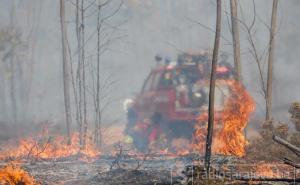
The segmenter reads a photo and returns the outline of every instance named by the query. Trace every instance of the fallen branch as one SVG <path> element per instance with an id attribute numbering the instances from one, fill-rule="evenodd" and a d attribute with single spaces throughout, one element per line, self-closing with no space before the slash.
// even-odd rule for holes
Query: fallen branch
<path id="1" fill-rule="evenodd" d="M 37 152 L 36 157 L 37 158 L 39 158 L 39 155 L 43 153 L 46 149 L 50 143 L 51 139 L 51 137 L 48 137 L 47 141 L 43 147 L 41 151 Z"/>
<path id="2" fill-rule="evenodd" d="M 297 164 L 293 161 L 287 158 L 284 158 L 283 161 L 284 163 L 298 169 L 300 169 L 300 164 Z"/>
<path id="3" fill-rule="evenodd" d="M 293 145 L 287 141 L 275 135 L 273 135 L 273 140 L 278 143 L 284 146 L 294 153 L 299 157 L 300 157 L 300 148 L 297 147 Z"/>
<path id="4" fill-rule="evenodd" d="M 33 145 L 29 148 L 28 149 L 25 145 L 26 150 L 28 150 L 27 158 L 25 159 L 29 159 L 31 157 L 36 159 L 36 161 L 39 157 L 39 155 L 43 153 L 49 145 L 50 141 L 51 141 L 51 137 L 49 137 L 44 145 L 39 152 L 39 145 L 37 141 L 35 141 Z"/>
<path id="5" fill-rule="evenodd" d="M 37 144 L 35 141 L 34 143 L 30 148 L 29 150 L 26 146 L 27 145 L 23 146 L 27 149 L 25 150 L 28 150 L 27 158 L 25 159 L 29 159 L 33 151 L 33 150 L 37 145 Z"/>

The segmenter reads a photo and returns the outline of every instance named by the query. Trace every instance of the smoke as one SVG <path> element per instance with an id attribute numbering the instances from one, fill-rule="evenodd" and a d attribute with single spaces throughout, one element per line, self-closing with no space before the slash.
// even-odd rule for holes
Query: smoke
<path id="1" fill-rule="evenodd" d="M 215 2 L 211 0 L 202 0 L 198 1 L 192 0 L 145 0 L 141 1 L 133 0 L 125 0 L 121 10 L 107 23 L 113 26 L 118 25 L 117 35 L 122 37 L 111 43 L 107 52 L 102 56 L 104 73 L 111 74 L 115 84 L 111 94 L 114 100 L 105 112 L 105 122 L 119 121 L 124 122 L 125 113 L 122 108 L 122 104 L 125 99 L 132 97 L 140 91 L 141 87 L 151 68 L 155 65 L 154 57 L 158 52 L 175 60 L 178 53 L 188 50 L 196 50 L 211 49 L 213 45 L 215 21 Z M 62 78 L 61 49 L 59 19 L 59 2 L 51 0 L 15 0 L 16 5 L 15 16 L 15 23 L 22 32 L 24 36 L 29 35 L 32 28 L 36 29 L 32 38 L 36 41 L 33 58 L 34 62 L 34 68 L 28 106 L 26 114 L 29 121 L 37 122 L 47 120 L 54 122 L 63 122 L 64 116 Z M 300 88 L 299 82 L 300 78 L 298 71 L 300 67 L 298 60 L 300 58 L 298 28 L 300 28 L 298 7 L 300 3 L 296 0 L 279 2 L 279 26 L 276 38 L 275 65 L 274 70 L 274 100 L 273 107 L 275 120 L 288 121 L 289 117 L 287 111 L 291 102 L 300 100 L 299 92 Z M 249 52 L 249 44 L 245 30 L 241 27 L 242 70 L 245 85 L 255 99 L 258 106 L 251 122 L 258 122 L 264 118 L 264 102 L 260 92 L 260 85 L 257 67 Z M 257 16 L 255 27 L 255 39 L 260 53 L 268 43 L 268 27 L 271 16 L 271 0 L 261 1 L 256 0 L 255 4 Z M 229 1 L 224 1 L 223 12 L 221 51 L 229 54 L 232 61 L 232 51 L 230 30 L 228 23 L 230 19 L 226 13 L 230 12 Z M 70 1 L 66 1 L 68 28 L 68 38 L 73 52 L 76 46 L 74 5 Z M 10 24 L 12 0 L 0 0 L 0 22 L 1 28 Z M 239 16 L 249 24 L 253 17 L 253 6 L 252 1 L 244 0 L 239 4 L 243 11 Z M 88 18 L 86 26 L 87 36 L 92 35 L 96 28 L 96 14 L 94 18 Z M 87 55 L 95 55 L 96 38 L 94 36 L 87 42 L 91 43 L 87 47 Z M 117 6 L 119 1 L 115 0 L 111 6 Z M 93 105 L 89 105 L 91 111 Z"/>

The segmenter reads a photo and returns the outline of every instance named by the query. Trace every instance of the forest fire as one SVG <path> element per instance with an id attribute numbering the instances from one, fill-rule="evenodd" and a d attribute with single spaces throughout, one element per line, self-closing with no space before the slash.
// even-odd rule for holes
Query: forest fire
<path id="1" fill-rule="evenodd" d="M 232 93 L 226 100 L 223 111 L 217 115 L 214 137 L 213 152 L 217 154 L 232 155 L 240 157 L 245 155 L 245 146 L 248 144 L 243 132 L 249 118 L 250 114 L 254 109 L 254 103 L 251 97 L 242 85 L 232 80 L 221 81 L 227 85 Z M 73 156 L 92 158 L 100 155 L 101 153 L 94 143 L 92 137 L 87 137 L 87 144 L 83 149 L 79 143 L 79 134 L 77 133 L 72 134 L 70 146 L 67 142 L 66 137 L 57 135 L 51 137 L 46 129 L 36 136 L 24 138 L 17 142 L 17 146 L 11 143 L 7 143 L 4 150 L 0 152 L 0 159 L 17 158 L 52 159 L 56 159 Z M 199 119 L 200 120 L 195 126 L 194 141 L 188 148 L 184 147 L 180 148 L 181 145 L 188 146 L 188 143 L 185 143 L 179 139 L 174 140 L 173 144 L 178 147 L 174 154 L 169 152 L 167 148 L 154 151 L 158 154 L 165 155 L 180 156 L 189 154 L 191 151 L 203 153 L 206 136 L 206 127 L 207 115 L 203 114 Z M 118 140 L 122 140 L 123 136 L 120 129 L 111 129 L 107 131 L 105 138 L 111 138 L 111 136 L 116 135 L 120 138 L 114 139 L 115 143 Z M 111 140 L 104 140 L 105 143 L 112 145 Z M 133 150 L 131 153 L 135 153 Z"/>
<path id="2" fill-rule="evenodd" d="M 20 166 L 11 163 L 7 165 L 0 169 L 0 184 L 17 185 L 22 185 L 20 184 L 29 185 L 36 185 L 40 184 L 36 182 L 33 177 L 28 174 L 27 172 L 20 168 Z"/>
<path id="3" fill-rule="evenodd" d="M 279 177 L 278 171 L 276 174 L 276 171 L 273 170 L 274 166 L 275 165 L 263 163 L 259 163 L 261 164 L 257 164 L 255 169 L 256 173 L 258 176 L 267 177 L 273 178 L 275 177 Z"/>
<path id="4" fill-rule="evenodd" d="M 249 119 L 250 113 L 254 111 L 254 101 L 242 85 L 232 80 L 223 81 L 229 86 L 229 88 L 232 94 L 227 100 L 224 107 L 223 111 L 219 114 L 217 114 L 217 118 L 215 122 L 214 140 L 213 147 L 213 152 L 217 154 L 233 155 L 240 157 L 245 155 L 245 148 L 247 144 L 247 141 L 244 134 L 244 129 L 246 126 Z M 200 121 L 196 124 L 194 138 L 193 148 L 199 151 L 203 152 L 204 150 L 206 135 L 206 128 L 201 125 L 207 120 L 207 116 L 201 116 Z"/>
<path id="5" fill-rule="evenodd" d="M 278 1 L 201 0 L 197 1 L 161 0 L 1 0 L 0 8 L 0 185 L 74 185 L 113 185 L 128 184 L 133 185 L 164 184 L 168 185 L 249 184 L 300 184 L 300 62 L 299 15 L 300 1 Z"/>
<path id="6" fill-rule="evenodd" d="M 90 137 L 88 137 L 87 143 L 85 147 L 80 147 L 78 133 L 74 133 L 71 138 L 71 144 L 68 144 L 66 137 L 62 136 L 47 136 L 40 134 L 35 137 L 30 137 L 21 139 L 16 146 L 9 142 L 5 147 L 2 148 L 6 148 L 0 152 L 0 159 L 5 159 L 10 158 L 14 159 L 18 158 L 25 159 L 31 158 L 36 159 L 56 159 L 78 155 L 78 157 L 84 159 L 84 157 L 93 158 L 101 154 L 98 150 Z"/>

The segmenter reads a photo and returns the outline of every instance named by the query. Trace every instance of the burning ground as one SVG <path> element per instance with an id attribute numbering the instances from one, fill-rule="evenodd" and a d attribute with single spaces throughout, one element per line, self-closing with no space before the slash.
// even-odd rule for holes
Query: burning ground
<path id="1" fill-rule="evenodd" d="M 13 164 L 23 167 L 3 167 L 0 175 L 2 182 L 17 182 L 18 179 L 26 184 L 104 184 L 182 184 L 187 184 L 193 181 L 201 184 L 201 163 L 202 156 L 178 156 L 176 157 L 168 155 L 149 155 L 143 159 L 139 156 L 129 155 L 123 154 L 122 157 L 110 156 L 101 156 L 91 162 L 81 161 L 76 158 L 49 160 L 42 160 L 34 162 L 24 162 L 17 164 Z M 260 184 L 263 182 L 271 184 L 281 182 L 281 184 L 289 183 L 294 181 L 295 173 L 294 169 L 290 166 L 279 163 L 271 163 L 261 162 L 256 164 L 252 164 L 248 161 L 231 157 L 214 155 L 212 159 L 214 166 L 219 172 L 215 172 L 211 174 L 211 178 L 220 184 L 230 183 L 241 184 Z M 7 177 L 15 179 L 17 181 L 6 181 Z M 13 185 L 18 183 L 9 183 Z M 1 166 L 5 165 L 2 162 Z M 193 166 L 193 171 L 190 170 Z"/>
<path id="2" fill-rule="evenodd" d="M 190 184 L 194 182 L 198 184 L 208 183 L 203 176 L 203 150 L 205 131 L 206 127 L 198 127 L 205 118 L 199 118 L 199 124 L 196 124 L 193 142 L 185 148 L 172 152 L 166 149 L 153 148 L 147 153 L 138 152 L 130 143 L 126 142 L 122 127 L 114 126 L 107 128 L 104 137 L 103 145 L 100 150 L 93 140 L 91 133 L 84 148 L 80 146 L 77 133 L 72 134 L 71 144 L 67 141 L 66 137 L 53 133 L 44 128 L 41 132 L 32 136 L 19 139 L 14 138 L 2 143 L 0 155 L 1 162 L 0 183 L 16 184 L 20 183 L 29 184 Z M 235 91 L 233 98 L 228 100 L 221 118 L 224 125 L 216 128 L 215 142 L 213 146 L 214 154 L 212 158 L 213 169 L 210 183 L 217 184 L 226 184 L 230 183 L 241 184 L 261 184 L 262 182 L 272 184 L 276 183 L 285 184 L 299 181 L 300 175 L 296 169 L 291 165 L 284 164 L 280 157 L 288 157 L 293 160 L 298 159 L 272 140 L 273 133 L 285 139 L 292 138 L 293 142 L 298 137 L 297 132 L 289 135 L 287 126 L 273 123 L 265 123 L 259 138 L 251 142 L 247 141 L 243 131 L 254 108 L 253 101 L 245 90 L 233 82 L 228 82 Z M 299 124 L 299 104 L 293 104 L 290 111 L 295 125 Z"/>
<path id="3" fill-rule="evenodd" d="M 0 184 L 148 184 L 293 184 L 300 183 L 300 104 L 292 101 L 299 100 L 299 53 L 298 24 L 299 0 L 281 1 L 278 7 L 278 0 L 266 1 L 241 1 L 149 0 L 42 0 L 1 0 L 0 12 Z M 212 149 L 211 170 L 207 175 L 203 162 L 205 153 Z M 133 104 L 127 111 L 127 122 L 121 104 L 126 99 Z M 255 129 L 256 137 L 246 136 L 249 126 Z M 211 102 L 217 106 L 207 114 L 207 107 Z M 215 41 L 213 52 L 211 50 L 214 37 Z M 133 93 L 142 87 L 140 93 Z M 284 119 L 285 123 L 275 121 Z M 151 67 L 150 74 L 144 79 Z"/>
<path id="4" fill-rule="evenodd" d="M 129 144 L 122 141 L 122 135 L 123 131 L 122 127 L 111 127 L 105 131 L 105 138 L 110 138 L 105 140 L 101 150 L 97 149 L 90 135 L 86 148 L 80 148 L 78 141 L 78 134 L 73 134 L 72 141 L 70 145 L 67 142 L 66 138 L 55 134 L 51 134 L 46 130 L 34 137 L 23 138 L 19 141 L 13 140 L 4 143 L 1 148 L 1 165 L 0 175 L 1 183 L 16 184 L 23 182 L 26 184 L 114 184 L 188 184 L 192 181 L 197 184 L 203 184 L 202 176 L 203 156 L 199 151 L 189 151 L 184 153 L 181 151 L 171 153 L 167 150 L 153 150 L 146 154 L 141 153 L 137 151 Z M 265 140 L 258 140 L 252 144 L 248 142 L 248 147 L 236 151 L 244 151 L 243 155 L 229 154 L 224 151 L 224 155 L 213 155 L 212 159 L 213 169 L 211 176 L 215 179 L 212 184 L 228 184 L 232 183 L 239 184 L 287 184 L 299 181 L 300 175 L 294 168 L 279 161 L 274 154 L 278 156 L 278 152 L 271 153 L 275 159 L 270 159 L 267 155 L 268 149 L 265 145 L 264 152 L 261 144 L 257 146 L 257 142 L 261 143 Z M 274 128 L 274 132 L 282 137 L 284 132 L 282 126 Z M 273 132 L 268 127 L 269 133 Z M 215 154 L 219 151 L 215 149 Z M 252 158 L 254 154 L 257 158 Z M 267 135 L 265 130 L 264 134 Z"/>

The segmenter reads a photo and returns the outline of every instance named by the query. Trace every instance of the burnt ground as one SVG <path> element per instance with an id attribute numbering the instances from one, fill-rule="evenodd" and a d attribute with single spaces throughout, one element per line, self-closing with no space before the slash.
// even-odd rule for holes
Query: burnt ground
<path id="1" fill-rule="evenodd" d="M 75 158 L 71 158 L 56 160 L 44 160 L 25 162 L 22 163 L 22 167 L 27 171 L 39 182 L 44 185 L 64 184 L 65 185 L 119 185 L 124 184 L 137 185 L 162 185 L 179 184 L 179 178 L 183 183 L 188 179 L 181 173 L 184 171 L 185 167 L 191 165 L 195 159 L 201 159 L 201 157 L 190 156 L 178 157 L 162 156 L 155 156 L 144 159 L 137 157 L 127 156 L 121 159 L 111 156 L 100 156 L 97 160 L 89 161 Z M 215 156 L 212 160 L 216 167 L 228 168 L 228 165 L 233 164 L 234 170 L 242 173 L 250 170 L 256 170 L 251 163 L 231 157 Z M 297 184 L 297 182 L 269 182 L 257 184 Z M 273 170 L 274 167 L 283 171 L 287 171 L 289 167 L 280 165 L 273 165 Z M 235 183 L 236 184 L 256 184 L 251 182 Z M 0 166 L 7 164 L 4 161 Z M 229 185 L 233 183 L 225 183 Z"/>
<path id="2" fill-rule="evenodd" d="M 22 167 L 32 175 L 39 182 L 44 185 L 60 184 L 71 185 L 75 184 L 80 185 L 104 185 L 135 184 L 139 185 L 156 184 L 174 184 L 176 177 L 184 168 L 184 166 L 190 163 L 192 159 L 185 157 L 168 157 L 170 156 L 153 157 L 145 160 L 145 159 L 134 157 L 128 157 L 117 162 L 116 161 L 116 157 L 107 156 L 103 156 L 98 159 L 93 161 L 87 161 L 80 159 L 67 159 L 56 161 L 49 160 L 32 162 L 23 162 Z M 2 163 L 1 166 L 5 165 L 7 163 Z M 171 171 L 173 172 L 171 176 Z"/>
<path id="3" fill-rule="evenodd" d="M 200 161 L 204 158 L 200 156 L 169 156 L 163 155 L 149 156 L 145 158 L 134 156 L 128 156 L 124 155 L 122 158 L 115 156 L 102 156 L 97 159 L 90 160 L 76 157 L 64 158 L 65 159 L 29 161 L 29 160 L 21 162 L 22 167 L 34 177 L 39 184 L 48 185 L 52 184 L 77 185 L 120 185 L 124 184 L 135 185 L 153 185 L 151 184 L 161 185 L 180 184 L 179 182 L 183 182 L 184 185 L 188 177 L 181 172 L 185 170 L 185 167 L 195 163 L 195 161 Z M 279 178 L 284 172 L 293 171 L 289 166 L 277 163 L 275 164 L 261 162 L 257 163 L 226 156 L 213 156 L 212 161 L 214 168 L 218 168 L 224 170 L 238 172 L 237 175 L 244 176 L 250 175 L 245 172 L 253 172 L 262 170 L 262 176 L 266 175 L 271 172 Z M 299 182 L 291 180 L 288 182 L 279 181 L 275 182 L 269 180 L 265 182 L 263 180 L 259 182 L 250 180 L 245 182 L 225 183 L 229 184 L 298 184 Z M 0 167 L 8 163 L 6 162 L 0 163 Z M 293 175 L 287 178 L 292 179 Z"/>

